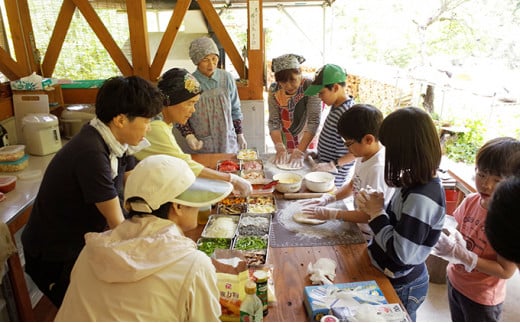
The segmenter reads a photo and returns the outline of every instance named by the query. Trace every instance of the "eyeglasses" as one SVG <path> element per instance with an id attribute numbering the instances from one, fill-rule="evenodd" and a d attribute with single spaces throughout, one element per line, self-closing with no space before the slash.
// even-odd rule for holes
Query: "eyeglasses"
<path id="1" fill-rule="evenodd" d="M 341 138 L 346 148 L 348 148 L 357 142 L 356 140 L 346 140 L 343 138 Z"/>

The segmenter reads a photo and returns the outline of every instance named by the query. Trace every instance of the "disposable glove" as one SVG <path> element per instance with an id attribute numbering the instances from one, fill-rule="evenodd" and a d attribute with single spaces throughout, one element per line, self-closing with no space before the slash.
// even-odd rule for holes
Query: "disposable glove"
<path id="1" fill-rule="evenodd" d="M 202 149 L 204 143 L 203 141 L 199 141 L 193 134 L 189 134 L 186 136 L 186 140 L 189 146 L 192 150 L 198 150 Z"/>
<path id="2" fill-rule="evenodd" d="M 369 222 L 378 216 L 386 213 L 384 207 L 384 193 L 376 191 L 369 186 L 367 186 L 367 189 L 361 189 L 355 198 L 355 204 L 359 210 L 369 215 L 370 217 Z"/>
<path id="3" fill-rule="evenodd" d="M 312 218 L 322 220 L 336 220 L 341 210 L 339 209 L 330 208 L 322 207 L 314 207 L 310 206 L 312 207 L 307 207 L 302 209 L 303 214 L 308 214 L 312 215 Z"/>
<path id="4" fill-rule="evenodd" d="M 310 278 L 313 284 L 332 284 L 332 282 L 335 278 L 336 274 L 335 273 L 336 266 L 336 262 L 329 258 L 319 258 L 314 264 L 310 263 L 308 264 L 307 273 L 311 275 Z"/>
<path id="5" fill-rule="evenodd" d="M 246 149 L 247 147 L 247 143 L 245 139 L 244 134 L 237 134 L 237 138 L 238 144 L 240 149 Z"/>
<path id="6" fill-rule="evenodd" d="M 328 193 L 324 193 L 320 198 L 316 198 L 297 201 L 296 203 L 302 207 L 302 208 L 307 207 L 314 206 L 324 206 L 335 201 L 336 201 L 336 196 Z"/>
<path id="7" fill-rule="evenodd" d="M 300 168 L 303 167 L 304 159 L 304 152 L 300 151 L 299 149 L 295 148 L 292 152 L 289 159 L 289 163 L 290 167 L 296 168 Z"/>
<path id="8" fill-rule="evenodd" d="M 286 164 L 288 159 L 287 152 L 287 151 L 283 143 L 278 143 L 275 145 L 276 153 L 274 164 L 277 165 L 281 165 Z"/>
<path id="9" fill-rule="evenodd" d="M 252 186 L 250 182 L 241 177 L 234 174 L 230 174 L 230 182 L 233 186 L 234 188 L 234 192 L 236 192 L 240 194 L 238 195 L 244 196 L 248 196 L 251 194 L 252 190 Z"/>
<path id="10" fill-rule="evenodd" d="M 466 248 L 466 243 L 460 234 L 459 232 L 457 237 L 457 233 L 451 234 L 449 236 L 445 233 L 441 231 L 441 235 L 436 245 L 433 247 L 432 252 L 433 255 L 440 257 L 451 263 L 456 264 L 462 264 L 467 272 L 471 272 L 476 266 L 478 260 L 478 256 L 474 253 L 470 251 Z"/>
<path id="11" fill-rule="evenodd" d="M 319 163 L 312 167 L 312 171 L 321 171 L 326 172 L 337 173 L 338 170 L 333 161 L 329 161 L 331 162 L 327 162 Z"/>

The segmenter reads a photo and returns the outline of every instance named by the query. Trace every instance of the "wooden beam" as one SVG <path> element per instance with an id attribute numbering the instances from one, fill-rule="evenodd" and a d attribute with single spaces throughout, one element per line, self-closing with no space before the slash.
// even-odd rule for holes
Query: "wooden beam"
<path id="1" fill-rule="evenodd" d="M 159 77 L 167 59 L 169 53 L 173 45 L 173 43 L 178 33 L 179 29 L 190 6 L 192 0 L 178 0 L 175 5 L 174 10 L 157 50 L 152 65 L 150 69 L 150 77 L 152 81 L 156 81 Z"/>
<path id="2" fill-rule="evenodd" d="M 34 58 L 35 49 L 34 40 L 34 36 L 30 19 L 28 6 L 26 0 L 5 0 L 6 13 L 10 27 L 16 61 L 19 63 L 20 70 L 14 79 L 18 79 L 24 76 L 30 75 L 33 71 L 38 72 L 39 70 L 39 62 L 37 63 Z"/>
<path id="3" fill-rule="evenodd" d="M 11 58 L 10 53 L 6 52 L 3 48 L 0 48 L 0 69 L 7 78 L 11 80 L 16 80 L 24 76 L 28 75 L 26 70 L 23 65 L 15 61 Z"/>
<path id="4" fill-rule="evenodd" d="M 76 6 L 72 0 L 63 0 L 63 2 L 54 27 L 42 64 L 41 71 L 43 77 L 51 77 L 55 69 L 58 58 L 71 23 Z"/>
<path id="5" fill-rule="evenodd" d="M 247 78 L 244 73 L 244 62 L 239 52 L 233 42 L 221 20 L 218 14 L 214 8 L 210 0 L 198 0 L 199 7 L 211 26 L 221 44 L 223 45 L 225 51 L 239 75 L 243 79 Z"/>
<path id="6" fill-rule="evenodd" d="M 248 17 L 248 57 L 247 57 L 249 66 L 247 75 L 248 81 L 249 94 L 245 97 L 240 97 L 244 100 L 259 100 L 263 99 L 264 73 L 264 58 L 265 54 L 264 47 L 263 19 L 262 0 L 250 0 L 247 7 Z"/>
<path id="7" fill-rule="evenodd" d="M 146 0 L 126 0 L 126 4 L 128 19 L 130 42 L 132 57 L 132 62 L 134 70 L 134 74 L 142 77 L 146 79 L 150 79 L 150 58 L 149 41 L 146 14 Z"/>
<path id="8" fill-rule="evenodd" d="M 110 34 L 106 27 L 90 4 L 88 0 L 72 0 L 79 9 L 107 51 L 116 65 L 124 76 L 135 75 L 132 66 Z"/>

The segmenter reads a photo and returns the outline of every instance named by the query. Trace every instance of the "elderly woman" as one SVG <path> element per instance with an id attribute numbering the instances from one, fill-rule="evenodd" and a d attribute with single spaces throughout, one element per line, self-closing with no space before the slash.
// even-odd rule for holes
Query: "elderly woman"
<path id="1" fill-rule="evenodd" d="M 304 95 L 305 90 L 311 85 L 312 81 L 303 77 L 300 65 L 306 60 L 302 56 L 291 54 L 285 54 L 272 60 L 272 70 L 275 74 L 276 83 L 271 84 L 268 95 L 269 115 L 268 125 L 271 137 L 275 145 L 276 152 L 275 165 L 288 164 L 290 168 L 302 168 L 306 149 L 316 134 L 320 123 L 321 111 L 321 101 L 317 95 L 309 96 Z M 289 149 L 291 154 L 286 154 Z"/>

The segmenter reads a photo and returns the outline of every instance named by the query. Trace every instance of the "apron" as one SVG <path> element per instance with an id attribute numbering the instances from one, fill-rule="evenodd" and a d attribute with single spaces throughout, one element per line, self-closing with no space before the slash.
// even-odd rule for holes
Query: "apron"
<path id="1" fill-rule="evenodd" d="M 231 103 L 228 92 L 226 79 L 223 73 L 219 82 L 223 86 L 211 89 L 202 88 L 203 92 L 198 103 L 195 106 L 196 111 L 192 114 L 189 121 L 197 139 L 204 142 L 203 149 L 196 151 L 191 150 L 187 144 L 185 139 L 175 127 L 173 132 L 178 143 L 185 153 L 237 153 L 239 149 L 236 135 L 231 114 Z"/>
<path id="2" fill-rule="evenodd" d="M 284 142 L 287 149 L 295 149 L 298 145 L 298 137 L 293 136 L 289 130 L 293 120 L 292 115 L 292 111 L 289 111 L 288 102 L 291 97 L 284 94 L 284 90 L 279 90 L 275 95 L 275 97 L 278 102 L 279 106 L 282 125 L 282 141 Z"/>

